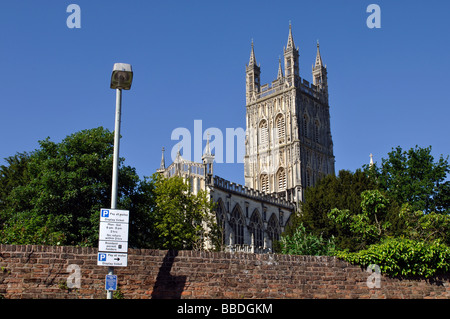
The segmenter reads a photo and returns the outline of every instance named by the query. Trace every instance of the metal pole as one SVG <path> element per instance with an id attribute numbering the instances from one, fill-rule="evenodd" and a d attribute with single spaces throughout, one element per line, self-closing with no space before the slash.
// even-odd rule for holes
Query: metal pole
<path id="1" fill-rule="evenodd" d="M 118 186 L 118 175 L 119 157 L 120 135 L 121 113 L 121 101 L 122 89 L 116 89 L 116 107 L 115 120 L 114 143 L 113 171 L 112 182 L 111 209 L 116 209 L 117 204 Z M 114 275 L 114 267 L 108 267 L 108 275 Z M 112 299 L 113 295 L 113 291 L 109 290 L 107 292 L 107 299 Z"/>
<path id="2" fill-rule="evenodd" d="M 115 116 L 114 147 L 113 169 L 112 186 L 111 209 L 116 209 L 117 202 L 118 188 L 118 175 L 119 157 L 120 135 L 121 113 L 121 101 L 122 89 L 116 89 L 116 112 Z"/>

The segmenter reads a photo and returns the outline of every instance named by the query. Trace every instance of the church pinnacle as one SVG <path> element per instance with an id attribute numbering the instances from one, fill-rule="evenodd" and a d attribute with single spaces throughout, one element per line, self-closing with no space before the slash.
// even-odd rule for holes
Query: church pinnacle
<path id="1" fill-rule="evenodd" d="M 288 84 L 293 86 L 299 77 L 299 50 L 295 46 L 292 34 L 292 26 L 289 22 L 289 34 L 288 39 L 287 46 L 284 50 L 284 55 L 285 77 Z"/>
<path id="2" fill-rule="evenodd" d="M 204 154 L 206 156 L 211 156 L 211 152 L 210 148 L 209 137 L 210 135 L 208 131 L 207 133 L 207 141 Z"/>
<path id="3" fill-rule="evenodd" d="M 165 149 L 166 148 L 162 147 L 162 155 L 161 159 L 160 168 L 156 171 L 162 173 L 165 171 L 166 168 L 165 165 L 165 160 L 164 153 Z"/>
<path id="4" fill-rule="evenodd" d="M 320 53 L 319 45 L 319 41 L 317 39 L 317 51 L 315 63 L 315 67 L 322 67 L 323 65 L 322 59 Z"/>
<path id="5" fill-rule="evenodd" d="M 255 94 L 259 92 L 260 88 L 260 67 L 256 64 L 256 60 L 254 50 L 253 38 L 252 40 L 251 45 L 251 51 L 250 56 L 249 65 L 246 65 L 246 101 L 249 102 L 253 97 L 254 99 Z"/>
<path id="6" fill-rule="evenodd" d="M 256 60 L 254 50 L 253 38 L 252 40 L 251 45 L 251 51 L 249 63 L 249 67 L 251 65 L 256 65 Z"/>
<path id="7" fill-rule="evenodd" d="M 324 65 L 321 56 L 320 51 L 319 42 L 317 39 L 317 51 L 315 63 L 312 67 L 313 83 L 316 87 L 317 87 L 324 93 L 326 98 L 327 98 L 328 94 L 327 73 L 326 65 Z"/>
<path id="8" fill-rule="evenodd" d="M 209 137 L 210 135 L 208 131 L 207 136 L 207 141 L 203 156 L 202 155 L 202 159 L 205 169 L 205 174 L 210 176 L 209 177 L 210 179 L 213 173 L 213 164 L 215 157 L 215 156 L 211 154 L 210 144 Z M 212 181 L 210 180 L 208 180 L 208 183 Z"/>
<path id="9" fill-rule="evenodd" d="M 279 65 L 278 69 L 277 80 L 281 79 L 282 77 L 283 79 L 283 75 L 281 63 L 281 58 L 279 58 Z"/>
<path id="10" fill-rule="evenodd" d="M 289 25 L 289 33 L 287 45 L 286 50 L 291 48 L 294 49 L 295 49 L 295 46 L 292 34 L 292 27 L 290 22 Z"/>

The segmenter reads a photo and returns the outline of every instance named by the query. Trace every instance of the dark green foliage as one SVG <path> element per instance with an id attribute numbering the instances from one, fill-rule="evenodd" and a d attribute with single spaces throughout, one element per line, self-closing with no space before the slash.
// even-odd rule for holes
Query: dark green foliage
<path id="1" fill-rule="evenodd" d="M 305 199 L 300 208 L 301 212 L 299 215 L 292 218 L 292 223 L 285 234 L 289 235 L 293 234 L 299 223 L 303 224 L 308 232 L 310 232 L 316 236 L 322 236 L 325 238 L 335 237 L 337 247 L 342 248 L 347 248 L 354 247 L 355 240 L 354 235 L 340 225 L 332 222 L 327 214 L 334 208 L 343 209 L 348 209 L 352 212 L 361 213 L 361 192 L 375 187 L 375 182 L 366 174 L 359 169 L 355 173 L 345 170 L 341 170 L 337 176 L 333 175 L 329 175 L 323 178 L 315 187 L 311 187 L 306 190 Z"/>
<path id="2" fill-rule="evenodd" d="M 280 253 L 284 254 L 301 255 L 328 255 L 333 254 L 334 250 L 334 238 L 326 240 L 321 236 L 316 236 L 312 234 L 307 232 L 304 226 L 300 224 L 292 235 L 288 235 L 282 236 L 279 242 L 280 248 Z"/>
<path id="3" fill-rule="evenodd" d="M 388 159 L 383 159 L 379 168 L 376 164 L 371 168 L 365 167 L 367 173 L 376 179 L 378 187 L 386 192 L 399 203 L 409 203 L 415 211 L 420 210 L 426 213 L 434 212 L 443 213 L 450 213 L 450 181 L 445 181 L 447 175 L 450 171 L 450 166 L 448 162 L 448 156 L 445 160 L 442 155 L 436 163 L 431 153 L 431 146 L 427 148 L 421 148 L 417 146 L 407 151 L 403 151 L 399 146 L 388 154 Z"/>
<path id="4" fill-rule="evenodd" d="M 336 256 L 345 260 L 351 263 L 360 265 L 366 267 L 371 264 L 375 264 L 379 266 L 382 273 L 385 273 L 393 276 L 412 277 L 418 276 L 429 277 L 439 274 L 448 273 L 450 270 L 450 248 L 438 240 L 430 242 L 414 240 L 403 238 L 390 238 L 382 241 L 381 243 L 372 245 L 367 249 L 352 253 L 344 251 L 336 252 Z"/>
<path id="5" fill-rule="evenodd" d="M 0 166 L 0 243 L 11 244 L 30 244 L 96 246 L 98 242 L 99 220 L 100 209 L 110 207 L 114 140 L 114 133 L 100 127 L 94 129 L 81 131 L 67 137 L 60 143 L 53 142 L 48 139 L 39 142 L 40 147 L 32 153 L 20 153 L 6 159 L 7 165 Z M 117 208 L 130 210 L 129 239 L 129 247 L 172 249 L 202 249 L 203 239 L 207 238 L 214 244 L 217 230 L 209 212 L 213 210 L 204 191 L 195 196 L 189 191 L 191 186 L 179 177 L 164 179 L 158 173 L 149 178 L 140 179 L 134 168 L 124 165 L 124 159 L 120 159 L 119 172 L 119 192 Z"/>
<path id="6" fill-rule="evenodd" d="M 0 203 L 0 217 L 3 223 L 0 229 L 0 239 L 2 243 L 19 244 L 42 244 L 79 245 L 96 246 L 98 239 L 98 215 L 101 207 L 110 207 L 111 193 L 113 142 L 114 137 L 112 132 L 100 127 L 95 129 L 85 130 L 68 136 L 60 143 L 53 142 L 48 139 L 39 142 L 40 148 L 29 154 L 18 154 L 7 159 L 8 165 L 0 168 Z M 150 201 L 145 192 L 146 183 L 141 182 L 134 169 L 123 165 L 122 158 L 119 173 L 119 208 L 130 209 L 132 229 L 135 221 L 142 219 L 145 211 L 141 203 Z M 140 240 L 134 237 L 134 232 L 131 232 L 130 245 Z M 142 237 L 141 233 L 136 237 Z"/>
<path id="7" fill-rule="evenodd" d="M 6 199 L 10 192 L 17 186 L 22 185 L 29 180 L 28 173 L 28 164 L 30 156 L 27 152 L 23 153 L 18 153 L 5 159 L 8 165 L 1 165 L 0 168 L 0 209 L 4 208 L 6 204 Z"/>
<path id="8" fill-rule="evenodd" d="M 450 167 L 447 160 L 442 155 L 436 163 L 431 155 L 431 147 L 421 148 L 417 147 L 405 152 L 399 147 L 390 152 L 387 159 L 383 159 L 381 165 L 366 166 L 354 173 L 347 171 L 340 171 L 338 176 L 327 176 L 314 187 L 309 188 L 305 195 L 305 201 L 301 206 L 301 212 L 291 218 L 291 224 L 283 235 L 281 241 L 287 242 L 293 247 L 306 245 L 308 235 L 293 237 L 298 227 L 302 233 L 302 223 L 311 235 L 324 240 L 333 238 L 336 250 L 329 250 L 327 254 L 333 254 L 350 262 L 365 266 L 376 263 L 383 272 L 393 275 L 408 276 L 429 276 L 450 270 L 450 182 L 446 180 Z M 291 243 L 296 237 L 297 243 Z"/>
<path id="9" fill-rule="evenodd" d="M 386 232 L 390 225 L 390 223 L 387 219 L 387 209 L 389 201 L 379 190 L 368 190 L 361 193 L 361 213 L 353 213 L 347 209 L 342 210 L 335 208 L 328 213 L 328 216 L 333 223 L 352 235 L 353 240 L 352 244 L 353 246 L 351 250 L 359 250 L 364 248 L 368 245 L 378 242 L 380 238 L 386 235 Z"/>

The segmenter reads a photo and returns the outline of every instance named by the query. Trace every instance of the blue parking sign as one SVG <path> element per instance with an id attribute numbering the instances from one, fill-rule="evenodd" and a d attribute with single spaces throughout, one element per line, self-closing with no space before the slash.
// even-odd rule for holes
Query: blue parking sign
<path id="1" fill-rule="evenodd" d="M 105 290 L 117 290 L 117 276 L 115 275 L 106 275 L 105 280 Z"/>
<path id="2" fill-rule="evenodd" d="M 106 253 L 98 253 L 98 261 L 106 261 L 107 256 Z"/>
<path id="3" fill-rule="evenodd" d="M 109 216 L 109 210 L 105 209 L 102 209 L 101 212 L 101 217 L 103 217 L 108 218 Z"/>

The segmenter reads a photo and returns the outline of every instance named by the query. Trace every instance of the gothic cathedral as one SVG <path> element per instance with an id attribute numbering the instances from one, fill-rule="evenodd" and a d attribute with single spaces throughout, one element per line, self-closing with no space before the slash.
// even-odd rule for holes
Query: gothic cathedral
<path id="1" fill-rule="evenodd" d="M 277 195 L 291 202 L 304 201 L 304 191 L 308 186 L 312 186 L 323 176 L 334 173 L 334 164 L 333 145 L 330 127 L 330 116 L 328 98 L 327 69 L 322 61 L 318 42 L 316 59 L 312 68 L 313 84 L 299 77 L 299 50 L 295 46 L 290 25 L 287 44 L 284 50 L 284 73 L 280 59 L 277 78 L 269 84 L 260 85 L 260 67 L 256 61 L 253 43 L 252 44 L 249 63 L 246 67 L 246 123 L 247 129 L 245 145 L 246 152 L 244 162 L 245 186 L 264 193 Z"/>
<path id="2" fill-rule="evenodd" d="M 156 170 L 166 177 L 181 176 L 190 183 L 192 192 L 196 193 L 200 190 L 205 190 L 216 205 L 216 220 L 223 230 L 222 244 L 225 250 L 264 253 L 273 251 L 273 242 L 279 239 L 289 221 L 291 216 L 298 208 L 298 203 L 304 200 L 304 189 L 313 185 L 323 176 L 334 173 L 334 163 L 333 146 L 330 128 L 330 117 L 328 99 L 327 70 L 322 61 L 318 43 L 315 63 L 312 68 L 313 84 L 299 77 L 299 50 L 295 46 L 290 25 L 287 45 L 284 49 L 284 73 L 280 59 L 277 78 L 269 84 L 260 85 L 260 67 L 256 62 L 253 44 L 251 49 L 250 60 L 246 68 L 246 131 L 244 167 L 245 187 L 213 174 L 214 156 L 211 151 L 208 139 L 202 159 L 203 163 L 198 163 L 182 158 L 179 151 L 173 163 L 166 169 L 163 150 L 160 169 Z M 210 243 L 205 242 L 206 250 L 210 247 Z"/>

